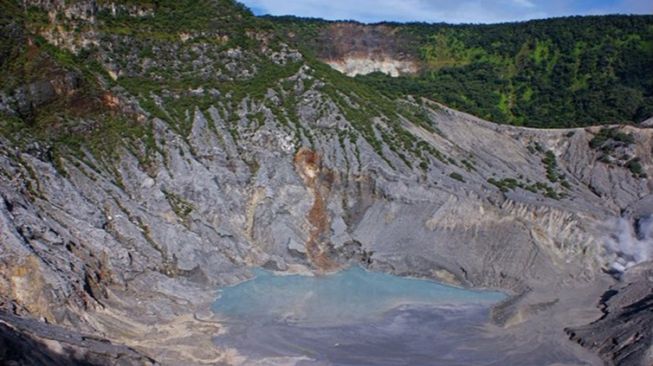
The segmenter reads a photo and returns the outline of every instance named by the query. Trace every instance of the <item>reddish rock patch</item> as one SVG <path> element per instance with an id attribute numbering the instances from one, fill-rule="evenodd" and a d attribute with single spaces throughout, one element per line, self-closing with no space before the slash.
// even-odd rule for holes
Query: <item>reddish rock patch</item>
<path id="1" fill-rule="evenodd" d="M 334 178 L 333 173 L 323 168 L 321 162 L 320 156 L 314 151 L 303 147 L 295 156 L 294 160 L 295 168 L 304 181 L 304 183 L 314 196 L 314 201 L 312 206 L 307 215 L 307 220 L 311 226 L 309 238 L 305 244 L 306 249 L 309 260 L 318 268 L 322 270 L 330 270 L 338 267 L 335 262 L 329 255 L 329 251 L 332 245 L 329 241 L 330 219 L 327 207 L 326 198 L 328 198 Z"/>

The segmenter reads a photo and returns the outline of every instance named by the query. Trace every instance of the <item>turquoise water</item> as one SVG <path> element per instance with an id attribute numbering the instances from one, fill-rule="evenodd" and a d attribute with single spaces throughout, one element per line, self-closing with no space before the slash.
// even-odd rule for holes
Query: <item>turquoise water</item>
<path id="1" fill-rule="evenodd" d="M 564 347 L 548 342 L 524 343 L 518 348 L 513 334 L 489 323 L 490 307 L 505 298 L 503 293 L 488 291 L 475 291 L 452 287 L 425 280 L 405 278 L 354 268 L 326 276 L 277 275 L 263 270 L 256 270 L 254 279 L 222 290 L 212 309 L 221 317 L 224 331 L 213 336 L 213 342 L 222 349 L 235 349 L 245 365 L 345 366 L 500 366 L 554 364 L 588 364 L 578 361 L 575 354 Z"/>
<path id="2" fill-rule="evenodd" d="M 358 267 L 323 276 L 276 275 L 272 272 L 260 269 L 255 270 L 255 278 L 232 287 L 222 289 L 213 308 L 216 313 L 231 319 L 267 319 L 282 320 L 288 323 L 307 325 L 339 325 L 371 320 L 393 309 L 406 305 L 421 306 L 454 307 L 476 305 L 490 305 L 504 299 L 505 295 L 499 292 L 487 291 L 474 291 L 443 285 L 432 281 L 399 277 L 387 274 L 367 271 Z"/>

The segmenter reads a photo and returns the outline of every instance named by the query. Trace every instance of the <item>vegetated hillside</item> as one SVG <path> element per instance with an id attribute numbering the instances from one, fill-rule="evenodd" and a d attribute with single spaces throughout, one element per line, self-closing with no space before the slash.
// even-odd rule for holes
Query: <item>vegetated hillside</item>
<path id="1" fill-rule="evenodd" d="M 61 150 L 78 151 L 83 147 L 114 155 L 116 144 L 128 140 L 138 144 L 137 152 L 145 164 L 155 149 L 152 133 L 152 117 L 166 120 L 179 134 L 188 134 L 192 126 L 192 113 L 196 107 L 204 111 L 219 103 L 231 123 L 230 130 L 236 140 L 240 139 L 235 124 L 240 116 L 231 112 L 247 101 L 262 101 L 292 134 L 294 142 L 309 141 L 312 145 L 314 131 L 302 127 L 296 109 L 301 102 L 292 83 L 285 81 L 307 66 L 312 76 L 301 84 L 305 90 L 317 89 L 329 99 L 320 105 L 313 118 L 320 120 L 335 106 L 352 125 L 329 131 L 342 142 L 355 142 L 360 136 L 382 156 L 384 147 L 394 152 L 409 166 L 426 166 L 429 156 L 438 152 L 420 143 L 401 126 L 402 119 L 408 119 L 432 132 L 435 126 L 425 115 L 425 103 L 411 105 L 394 97 L 385 96 L 373 87 L 343 75 L 310 56 L 306 57 L 291 48 L 276 34 L 270 22 L 257 18 L 235 1 L 220 1 L 98 2 L 80 2 L 72 5 L 81 15 L 65 15 L 59 11 L 54 20 L 49 17 L 47 8 L 6 3 L 2 25 L 9 36 L 4 44 L 8 56 L 0 66 L 3 72 L 0 130 L 7 136 L 22 143 L 36 139 L 49 142 L 55 155 Z M 251 113 L 246 116 L 253 128 L 260 128 L 266 119 L 263 113 Z M 381 117 L 385 122 L 382 128 L 374 121 Z M 405 152 L 416 153 L 416 159 L 409 159 Z M 270 98 L 270 92 L 279 93 L 278 98 Z M 93 13 L 87 20 L 82 14 Z"/>
<path id="2" fill-rule="evenodd" d="M 320 58 L 346 57 L 361 52 L 361 48 L 372 48 L 371 55 L 382 50 L 392 58 L 417 60 L 420 71 L 416 74 L 392 78 L 380 73 L 358 76 L 360 80 L 392 96 L 411 94 L 428 97 L 453 107 L 496 122 L 537 127 L 566 127 L 625 122 L 639 122 L 653 116 L 653 16 L 590 16 L 560 18 L 514 23 L 483 25 L 415 24 L 386 24 L 365 25 L 286 17 L 269 17 L 280 32 L 288 34 L 302 47 L 313 52 Z M 362 33 L 369 36 L 363 45 L 355 39 Z"/>
<path id="3" fill-rule="evenodd" d="M 120 93 L 131 92 L 147 111 L 155 114 L 162 111 L 152 102 L 153 90 L 163 91 L 178 104 L 165 113 L 178 129 L 184 127 L 176 108 L 188 101 L 185 97 L 199 96 L 188 92 L 189 88 L 208 87 L 217 79 L 226 84 L 230 77 L 209 65 L 193 63 L 196 57 L 192 50 L 200 44 L 209 52 L 221 52 L 234 47 L 251 48 L 256 42 L 246 37 L 245 32 L 253 26 L 251 13 L 239 4 L 229 0 L 212 1 L 146 1 L 140 2 L 82 1 L 66 6 L 59 3 L 39 4 L 26 1 L 24 6 L 18 1 L 6 1 L 1 4 L 2 52 L 6 57 L 0 58 L 0 91 L 2 98 L 0 105 L 1 129 L 5 136 L 22 141 L 37 139 L 51 142 L 55 149 L 105 146 L 110 151 L 118 140 L 129 138 L 150 142 L 151 127 L 139 108 L 120 98 Z M 187 35 L 192 39 L 188 42 L 178 42 Z M 214 78 L 213 72 L 218 73 L 219 78 Z M 257 60 L 247 60 L 253 65 Z"/>

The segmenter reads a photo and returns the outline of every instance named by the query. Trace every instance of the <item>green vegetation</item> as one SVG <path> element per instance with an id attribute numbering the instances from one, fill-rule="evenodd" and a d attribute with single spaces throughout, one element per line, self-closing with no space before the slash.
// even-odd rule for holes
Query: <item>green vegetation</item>
<path id="1" fill-rule="evenodd" d="M 405 153 L 409 153 L 420 160 L 416 165 L 424 169 L 430 157 L 443 161 L 444 155 L 427 143 L 422 141 L 404 128 L 402 120 L 407 120 L 430 131 L 438 131 L 428 117 L 427 105 L 393 100 L 374 88 L 342 74 L 314 59 L 309 55 L 306 60 L 314 69 L 314 77 L 326 83 L 320 90 L 335 102 L 338 107 L 357 132 L 369 143 L 380 156 L 384 157 L 383 148 L 383 142 L 409 167 L 414 166 Z M 351 136 L 355 144 L 355 136 Z"/>
<path id="2" fill-rule="evenodd" d="M 42 37 L 27 33 L 26 29 L 19 26 L 21 21 L 29 22 L 36 18 L 40 11 L 31 8 L 24 12 L 13 2 L 4 2 L 0 7 L 0 28 L 10 29 L 14 36 L 0 41 L 5 58 L 0 58 L 0 89 L 9 95 L 17 89 L 29 86 L 36 91 L 36 97 L 23 96 L 28 103 L 25 107 L 19 108 L 16 115 L 0 114 L 0 133 L 19 145 L 35 139 L 48 142 L 56 169 L 63 175 L 67 174 L 61 159 L 68 153 L 73 153 L 85 161 L 83 150 L 94 154 L 99 164 L 115 174 L 112 164 L 121 147 L 130 150 L 144 166 L 149 166 L 151 158 L 156 148 L 150 122 L 137 120 L 137 115 L 117 111 L 107 103 L 105 98 L 114 98 L 113 94 L 107 92 L 104 80 L 108 79 L 106 72 L 88 52 L 81 52 L 77 55 L 49 43 Z M 116 173 L 116 185 L 122 185 Z M 84 162 L 96 169 L 89 161 Z M 59 91 L 54 88 L 53 84 L 58 85 Z M 25 40 L 29 36 L 31 43 Z"/>
<path id="3" fill-rule="evenodd" d="M 278 119 L 295 130 L 297 140 L 302 136 L 312 142 L 313 135 L 300 124 L 296 111 L 299 101 L 295 89 L 296 81 L 288 79 L 297 73 L 304 61 L 276 63 L 261 51 L 261 41 L 267 49 L 278 50 L 281 42 L 266 31 L 271 26 L 267 21 L 253 17 L 246 9 L 231 0 L 173 1 L 172 0 L 133 3 L 152 10 L 138 17 L 119 7 L 116 14 L 105 9 L 100 11 L 96 27 L 102 42 L 98 48 L 90 48 L 76 55 L 53 46 L 40 37 L 28 33 L 32 30 L 50 26 L 46 13 L 35 8 L 25 11 L 15 2 L 2 3 L 2 26 L 23 19 L 27 27 L 18 28 L 37 42 L 28 47 L 26 40 L 11 36 L 0 51 L 8 57 L 1 59 L 2 89 L 9 93 L 34 81 L 49 83 L 54 74 L 72 73 L 79 76 L 79 84 L 73 92 L 55 98 L 18 116 L 0 115 L 0 128 L 7 137 L 21 136 L 46 141 L 58 149 L 58 153 L 79 152 L 84 148 L 105 161 L 102 168 L 112 169 L 111 158 L 117 155 L 120 146 L 126 147 L 146 165 L 150 165 L 152 155 L 158 148 L 153 136 L 151 122 L 135 114 L 125 113 L 124 109 L 114 110 L 104 102 L 108 87 L 117 87 L 118 96 L 134 96 L 146 112 L 165 121 L 183 137 L 189 135 L 195 110 L 204 111 L 217 103 L 216 92 L 220 95 L 219 102 L 225 109 L 224 118 L 234 138 L 238 138 L 236 124 L 240 117 L 233 112 L 245 99 L 262 101 L 269 90 L 274 90 L 280 98 L 280 105 L 266 102 Z M 413 164 L 407 153 L 418 157 L 419 166 L 426 167 L 430 156 L 443 159 L 439 152 L 427 144 L 422 144 L 402 126 L 404 117 L 427 129 L 433 130 L 424 106 L 402 103 L 401 109 L 404 116 L 397 113 L 398 105 L 373 88 L 344 76 L 309 56 L 307 61 L 313 68 L 314 76 L 326 82 L 318 88 L 336 104 L 355 128 L 344 136 L 354 143 L 362 135 L 382 157 L 384 143 L 409 166 Z M 107 58 L 117 63 L 121 73 L 115 81 L 101 65 Z M 264 116 L 258 112 L 245 116 L 256 128 L 264 124 Z M 214 60 L 209 66 L 210 73 L 192 63 L 199 58 Z M 76 21 L 62 18 L 58 21 L 67 27 Z M 146 59 L 155 59 L 147 70 L 141 66 Z M 305 88 L 317 87 L 308 79 Z M 182 37 L 180 30 L 191 35 Z M 233 61 L 229 71 L 225 65 Z M 116 173 L 116 185 L 121 183 Z"/>
<path id="4" fill-rule="evenodd" d="M 563 193 L 558 193 L 555 188 L 545 183 L 541 182 L 537 182 L 532 184 L 528 184 L 517 179 L 513 178 L 506 178 L 499 180 L 493 178 L 489 178 L 487 182 L 493 185 L 500 189 L 501 192 L 506 193 L 517 188 L 523 189 L 533 193 L 540 193 L 549 198 L 556 199 L 560 199 L 566 195 Z M 564 182 L 568 187 L 568 183 Z"/>
<path id="5" fill-rule="evenodd" d="M 113 34 L 134 36 L 142 38 L 169 41 L 179 41 L 180 33 L 199 32 L 212 32 L 217 31 L 227 36 L 228 40 L 228 46 L 234 47 L 238 46 L 251 45 L 252 41 L 244 35 L 244 31 L 255 27 L 259 25 L 249 10 L 239 3 L 233 0 L 147 0 L 142 2 L 132 2 L 140 7 L 151 8 L 153 15 L 147 15 L 140 17 L 134 17 L 119 8 L 117 14 L 113 14 L 107 9 L 100 12 L 97 17 L 103 24 L 104 30 Z M 203 37 L 203 42 L 222 42 L 217 37 Z M 130 0 L 122 2 L 129 4 Z"/>
<path id="6" fill-rule="evenodd" d="M 171 207 L 177 216 L 181 219 L 185 221 L 193 210 L 194 208 L 192 204 L 185 200 L 180 196 L 176 194 L 167 191 L 163 191 L 163 192 Z"/>
<path id="7" fill-rule="evenodd" d="M 504 193 L 514 189 L 518 187 L 523 188 L 526 186 L 514 178 L 505 178 L 501 180 L 498 181 L 493 178 L 489 178 L 487 182 L 499 188 Z"/>
<path id="8" fill-rule="evenodd" d="M 476 171 L 475 164 L 473 160 L 462 159 L 461 162 L 465 168 L 468 172 Z"/>
<path id="9" fill-rule="evenodd" d="M 452 172 L 449 176 L 452 178 L 461 182 L 465 182 L 465 181 L 461 174 L 460 174 L 456 172 Z"/>
<path id="10" fill-rule="evenodd" d="M 634 177 L 639 178 L 645 178 L 648 176 L 647 175 L 644 171 L 639 158 L 633 158 L 626 163 L 625 167 L 630 170 Z"/>
<path id="11" fill-rule="evenodd" d="M 392 28 L 387 34 L 388 40 L 378 42 L 388 44 L 390 53 L 410 55 L 421 62 L 422 71 L 419 75 L 394 78 L 377 73 L 356 78 L 393 98 L 407 94 L 427 97 L 444 103 L 450 106 L 496 122 L 537 127 L 567 127 L 626 122 L 639 122 L 653 115 L 653 16 L 607 16 L 573 17 L 489 25 L 405 24 L 383 24 Z M 319 56 L 336 54 L 342 45 L 329 44 L 332 22 L 283 17 L 272 19 L 280 32 L 291 35 L 299 46 Z"/>
<path id="12" fill-rule="evenodd" d="M 589 146 L 593 149 L 600 149 L 606 152 L 610 152 L 615 148 L 619 146 L 626 146 L 630 145 L 634 143 L 634 137 L 630 134 L 625 133 L 621 131 L 617 128 L 602 128 L 590 141 Z"/>
<path id="13" fill-rule="evenodd" d="M 152 116 L 163 120 L 185 139 L 190 133 L 195 111 L 217 106 L 232 136 L 237 140 L 241 121 L 250 129 L 257 129 L 265 123 L 265 114 L 253 108 L 245 116 L 234 113 L 242 104 L 263 102 L 287 130 L 293 132 L 295 141 L 306 140 L 312 145 L 314 137 L 300 122 L 296 107 L 303 102 L 298 86 L 318 90 L 323 98 L 333 102 L 353 127 L 334 132 L 342 145 L 347 139 L 355 145 L 364 138 L 381 157 L 388 148 L 408 166 L 427 170 L 433 158 L 473 173 L 476 163 L 469 158 L 455 161 L 409 131 L 406 126 L 440 133 L 429 111 L 438 107 L 419 98 L 397 98 L 409 94 L 425 96 L 496 121 L 545 127 L 554 127 L 597 122 L 596 116 L 603 116 L 600 122 L 626 120 L 635 115 L 647 116 L 651 90 L 650 63 L 645 60 L 653 51 L 651 17 L 604 17 L 572 18 L 487 26 L 395 25 L 400 50 L 421 60 L 423 73 L 414 77 L 389 78 L 381 73 L 350 79 L 319 61 L 321 52 L 330 48 L 327 42 L 317 45 L 330 22 L 257 18 L 234 0 L 145 0 L 126 0 L 121 3 L 149 10 L 138 16 L 118 6 L 117 13 L 101 9 L 96 23 L 79 27 L 94 27 L 100 44 L 75 54 L 51 45 L 34 31 L 52 26 L 47 13 L 37 8 L 22 8 L 17 0 L 0 3 L 0 29 L 14 31 L 0 33 L 0 86 L 8 95 L 27 85 L 75 76 L 74 88 L 14 116 L 0 115 L 0 132 L 11 138 L 29 137 L 50 142 L 59 172 L 67 174 L 61 159 L 67 152 L 89 152 L 98 158 L 99 168 L 113 169 L 111 162 L 122 147 L 131 151 L 145 167 L 153 163 L 158 148 L 152 130 Z M 305 57 L 299 61 L 271 59 L 270 54 L 283 48 L 284 38 L 291 29 Z M 589 143 L 595 148 L 632 143 L 632 137 L 613 129 L 604 129 Z M 566 185 L 553 154 L 534 144 L 531 153 L 542 154 L 549 181 Z M 493 183 L 505 191 L 517 187 L 557 195 L 552 187 L 526 184 L 509 178 Z M 181 217 L 190 213 L 183 203 L 170 195 L 169 200 Z M 78 20 L 59 15 L 62 28 L 75 29 Z M 643 174 L 638 160 L 627 163 L 633 174 Z M 301 81 L 293 78 L 304 64 L 309 77 Z M 452 172 L 449 177 L 464 182 L 463 176 Z M 118 99 L 119 108 L 106 101 Z M 271 90 L 275 97 L 266 99 Z M 100 8 L 107 2 L 98 0 Z M 116 184 L 121 185 L 117 171 Z"/>
<path id="14" fill-rule="evenodd" d="M 638 157 L 632 158 L 631 154 L 626 148 L 635 143 L 634 135 L 623 132 L 617 128 L 602 128 L 589 142 L 590 148 L 600 151 L 601 155 L 598 160 L 608 164 L 614 164 L 625 167 L 630 170 L 634 177 L 646 177 Z"/>
<path id="15" fill-rule="evenodd" d="M 556 158 L 553 152 L 549 150 L 545 153 L 545 157 L 541 160 L 546 165 L 547 177 L 552 184 L 556 182 L 561 178 L 558 172 L 558 168 Z"/>

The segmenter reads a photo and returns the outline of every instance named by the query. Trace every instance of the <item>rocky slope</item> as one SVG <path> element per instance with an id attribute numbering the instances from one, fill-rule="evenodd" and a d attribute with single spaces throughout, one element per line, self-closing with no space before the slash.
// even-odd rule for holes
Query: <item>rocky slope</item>
<path id="1" fill-rule="evenodd" d="M 591 324 L 583 327 L 567 330 L 573 340 L 600 353 L 606 363 L 612 365 L 646 363 L 651 359 L 650 339 L 652 335 L 653 321 L 651 314 L 653 310 L 653 271 L 650 261 L 628 271 L 620 283 L 615 285 L 602 296 L 601 303 L 603 316 Z"/>
<path id="2" fill-rule="evenodd" d="M 642 243 L 621 232 L 652 215 L 653 130 L 628 126 L 558 130 L 539 130 L 496 125 L 425 99 L 391 100 L 302 55 L 256 25 L 256 19 L 229 1 L 165 3 L 25 1 L 5 8 L 3 49 L 11 56 L 1 66 L 13 76 L 3 80 L 0 151 L 0 302 L 7 315 L 2 317 L 3 340 L 42 345 L 44 355 L 30 359 L 11 353 L 0 353 L 4 361 L 57 363 L 58 358 L 101 364 L 145 363 L 180 364 L 249 364 L 247 356 L 212 343 L 212 336 L 226 329 L 208 310 L 218 288 L 250 277 L 249 267 L 260 266 L 281 271 L 323 273 L 354 264 L 398 274 L 431 278 L 458 285 L 502 289 L 516 296 L 493 311 L 498 334 L 525 340 L 515 353 L 527 357 L 529 342 L 580 364 L 597 364 L 599 357 L 568 340 L 563 328 L 579 328 L 602 317 L 600 296 L 611 287 L 620 293 L 622 284 L 605 272 L 625 269 L 651 258 L 639 255 Z M 627 359 L 612 348 L 599 348 L 603 359 L 633 365 L 650 363 L 651 334 L 641 333 Z M 599 339 L 610 339 L 620 311 L 632 312 L 639 295 L 609 304 L 611 316 L 592 324 L 603 332 Z M 571 337 L 592 349 L 595 334 L 574 330 Z M 114 343 L 79 341 L 81 333 Z M 636 319 L 651 319 L 638 306 Z M 73 333 L 62 347 L 61 332 Z"/>
<path id="3" fill-rule="evenodd" d="M 350 76 L 363 75 L 379 72 L 393 76 L 415 74 L 421 69 L 421 63 L 418 56 L 405 43 L 406 39 L 398 34 L 400 30 L 386 25 L 370 26 L 353 23 L 334 23 L 319 34 L 316 44 L 321 46 L 317 53 L 320 59 L 334 68 Z"/>

